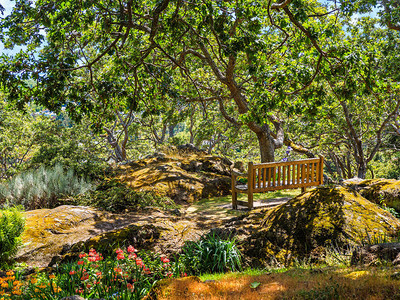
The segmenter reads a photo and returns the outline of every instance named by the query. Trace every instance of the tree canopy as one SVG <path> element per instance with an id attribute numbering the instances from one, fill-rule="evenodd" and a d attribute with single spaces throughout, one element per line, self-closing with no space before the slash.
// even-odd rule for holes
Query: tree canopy
<path id="1" fill-rule="evenodd" d="M 80 120 L 86 115 L 92 119 L 92 130 L 106 133 L 118 159 L 126 159 L 124 153 L 129 134 L 128 127 L 134 124 L 149 128 L 154 144 L 164 140 L 167 128 L 172 128 L 190 117 L 196 115 L 220 125 L 222 131 L 233 130 L 238 136 L 249 130 L 258 144 L 261 162 L 274 161 L 276 150 L 284 145 L 290 146 L 300 153 L 313 156 L 313 150 L 304 146 L 313 144 L 295 137 L 295 132 L 311 126 L 310 132 L 322 130 L 344 131 L 344 135 L 328 137 L 337 141 L 346 136 L 347 147 L 358 166 L 360 176 L 365 176 L 366 166 L 380 147 L 388 126 L 397 122 L 399 105 L 398 84 L 398 41 L 399 7 L 396 1 L 303 1 L 299 0 L 273 1 L 147 0 L 101 1 L 41 0 L 35 1 L 17 0 L 12 13 L 0 20 L 0 38 L 6 47 L 24 46 L 23 50 L 12 56 L 2 54 L 0 65 L 1 86 L 9 100 L 21 108 L 27 103 L 38 103 L 57 113 L 64 106 L 72 120 Z M 350 18 L 353 14 L 366 12 L 379 8 L 380 23 L 370 18 L 363 18 L 356 26 Z M 208 117 L 218 111 L 220 118 Z M 332 130 L 328 124 L 334 124 L 339 130 Z M 112 130 L 120 126 L 118 135 Z M 369 107 L 369 115 L 362 113 Z M 369 147 L 364 143 L 373 139 Z M 318 126 L 314 126 L 318 121 L 325 121 Z"/>

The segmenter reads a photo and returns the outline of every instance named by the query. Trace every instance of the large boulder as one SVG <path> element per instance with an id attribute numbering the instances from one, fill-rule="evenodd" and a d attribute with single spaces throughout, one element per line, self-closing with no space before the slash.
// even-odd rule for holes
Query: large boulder
<path id="1" fill-rule="evenodd" d="M 363 180 L 356 178 L 350 179 L 343 182 L 345 186 L 349 187 L 358 192 L 364 197 L 370 201 L 378 204 L 393 208 L 398 212 L 400 212 L 400 180 L 390 179 L 373 179 Z"/>
<path id="2" fill-rule="evenodd" d="M 184 213 L 180 214 L 175 210 L 162 211 L 154 208 L 144 209 L 140 211 L 123 214 L 114 214 L 82 206 L 71 206 L 65 205 L 52 209 L 42 209 L 25 212 L 26 229 L 22 236 L 23 246 L 17 254 L 17 261 L 26 263 L 31 266 L 40 267 L 52 266 L 56 262 L 66 259 L 75 258 L 82 251 L 86 251 L 93 247 L 102 251 L 112 251 L 114 247 L 132 244 L 137 248 L 151 250 L 162 254 L 177 253 L 186 240 L 195 240 L 204 233 L 219 220 L 210 220 L 210 224 L 205 220 L 199 221 L 196 217 L 188 216 Z"/>
<path id="3" fill-rule="evenodd" d="M 182 147 L 179 149 L 171 149 L 165 153 L 156 153 L 141 160 L 120 166 L 116 173 L 115 177 L 122 182 L 137 190 L 146 191 L 152 191 L 160 195 L 167 196 L 179 203 L 182 202 L 191 202 L 205 198 L 217 196 L 229 195 L 231 187 L 230 170 L 233 162 L 225 158 L 208 155 L 204 152 L 200 150 L 195 151 L 190 147 Z"/>
<path id="4" fill-rule="evenodd" d="M 247 239 L 242 242 L 243 251 L 252 264 L 261 264 L 272 258 L 288 263 L 293 257 L 307 257 L 328 247 L 344 247 L 359 244 L 364 241 L 383 236 L 389 237 L 396 234 L 400 228 L 400 221 L 388 212 L 367 200 L 353 190 L 342 187 L 320 187 L 304 193 L 273 209 L 265 211 L 265 215 L 260 227 Z"/>

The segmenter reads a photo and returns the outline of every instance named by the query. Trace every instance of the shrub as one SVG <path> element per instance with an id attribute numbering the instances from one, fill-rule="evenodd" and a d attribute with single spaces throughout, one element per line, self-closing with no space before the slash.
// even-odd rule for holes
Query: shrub
<path id="1" fill-rule="evenodd" d="M 212 234 L 204 235 L 198 242 L 191 241 L 187 241 L 182 249 L 183 253 L 181 259 L 186 271 L 194 274 L 211 273 L 220 273 L 228 271 L 236 271 L 241 270 L 241 255 L 236 245 L 236 241 L 231 239 L 225 240 L 221 239 L 218 235 Z"/>
<path id="2" fill-rule="evenodd" d="M 72 200 L 73 204 L 84 205 L 101 208 L 116 213 L 127 211 L 134 211 L 140 208 L 151 206 L 166 208 L 175 208 L 176 206 L 170 198 L 164 196 L 160 196 L 152 192 L 142 192 L 133 190 L 128 186 L 116 180 L 110 180 L 102 183 L 93 191 L 88 192 L 85 194 L 79 195 L 69 200 Z"/>
<path id="3" fill-rule="evenodd" d="M 20 236 L 24 229 L 25 221 L 22 215 L 21 211 L 21 207 L 14 207 L 0 211 L 0 268 L 1 268 L 7 265 L 12 257 L 15 255 L 21 243 Z"/>
<path id="4" fill-rule="evenodd" d="M 47 168 L 43 166 L 35 170 L 26 171 L 14 176 L 14 177 L 1 185 L 0 192 L 0 198 L 4 199 L 15 205 L 23 205 L 26 209 L 47 208 L 52 208 L 56 206 L 59 198 L 83 193 L 91 189 L 92 185 L 83 179 L 75 175 L 73 170 L 70 169 L 65 171 L 62 165 L 58 164 L 53 167 Z"/>

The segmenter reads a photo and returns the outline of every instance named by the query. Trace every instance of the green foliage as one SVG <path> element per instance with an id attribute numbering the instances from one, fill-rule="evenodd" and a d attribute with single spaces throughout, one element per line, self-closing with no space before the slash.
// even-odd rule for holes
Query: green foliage
<path id="1" fill-rule="evenodd" d="M 53 167 L 46 167 L 42 166 L 35 170 L 26 171 L 15 176 L 0 185 L 0 199 L 16 205 L 23 205 L 26 209 L 49 208 L 55 207 L 59 198 L 84 193 L 92 188 L 92 184 L 88 182 L 83 178 L 77 177 L 72 169 L 64 170 L 62 165 L 58 164 Z"/>
<path id="2" fill-rule="evenodd" d="M 235 271 L 241 270 L 241 255 L 236 245 L 236 240 L 224 240 L 214 234 L 209 234 L 204 236 L 198 242 L 191 241 L 187 241 L 182 249 L 183 254 L 182 254 L 181 259 L 187 271 L 194 274 L 211 273 L 218 273 L 225 272 L 229 270 L 234 272 Z"/>
<path id="3" fill-rule="evenodd" d="M 101 208 L 116 213 L 127 211 L 132 211 L 149 206 L 153 206 L 165 208 L 175 208 L 176 206 L 170 198 L 158 195 L 152 192 L 142 192 L 133 190 L 128 186 L 116 180 L 110 180 L 104 182 L 97 186 L 96 190 L 87 192 L 87 193 L 78 195 L 72 199 L 68 199 L 76 203 L 74 204 L 85 205 Z"/>
<path id="4" fill-rule="evenodd" d="M 39 148 L 32 156 L 30 160 L 25 167 L 26 169 L 33 168 L 37 168 L 40 166 L 52 167 L 58 164 L 64 165 L 64 168 L 72 169 L 77 176 L 86 177 L 93 179 L 103 176 L 108 166 L 103 158 L 104 154 L 101 149 L 99 139 L 94 136 L 83 124 L 74 124 L 69 127 L 65 127 L 56 122 L 48 124 L 42 124 L 42 131 L 38 136 L 40 142 Z"/>
<path id="5" fill-rule="evenodd" d="M 0 268 L 1 268 L 8 264 L 13 256 L 17 253 L 18 248 L 21 244 L 20 236 L 24 229 L 25 224 L 25 220 L 22 215 L 21 211 L 22 207 L 12 207 L 0 211 Z"/>

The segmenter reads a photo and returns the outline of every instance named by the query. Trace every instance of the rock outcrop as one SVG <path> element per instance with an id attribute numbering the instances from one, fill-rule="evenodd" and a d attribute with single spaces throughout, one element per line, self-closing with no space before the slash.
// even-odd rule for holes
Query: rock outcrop
<path id="1" fill-rule="evenodd" d="M 350 189 L 342 187 L 320 187 L 304 193 L 273 209 L 266 211 L 260 228 L 250 235 L 250 237 L 242 242 L 244 254 L 255 264 L 260 264 L 272 258 L 286 262 L 290 261 L 294 257 L 306 257 L 327 247 L 344 247 L 358 244 L 366 240 L 384 236 L 389 237 L 397 233 L 400 228 L 400 221 L 384 210 L 364 198 L 356 192 Z"/>
<path id="2" fill-rule="evenodd" d="M 176 210 L 169 210 L 165 211 L 153 208 L 145 209 L 139 212 L 134 212 L 123 214 L 114 214 L 82 206 L 71 206 L 65 205 L 52 209 L 42 209 L 25 212 L 26 222 L 26 229 L 22 236 L 23 247 L 19 251 L 16 258 L 20 262 L 26 262 L 29 266 L 42 267 L 51 266 L 56 262 L 76 258 L 81 251 L 87 251 L 92 247 L 102 251 L 111 251 L 119 246 L 132 244 L 139 249 L 151 250 L 162 254 L 177 253 L 186 240 L 194 240 L 212 228 L 221 224 L 220 220 L 210 220 L 189 215 L 184 212 L 177 214 Z"/>
<path id="3" fill-rule="evenodd" d="M 345 186 L 349 187 L 358 192 L 365 198 L 372 202 L 389 207 L 394 208 L 398 212 L 400 212 L 400 180 L 390 179 L 373 179 L 363 180 L 357 178 L 353 179 L 350 179 L 343 182 Z"/>
<path id="4" fill-rule="evenodd" d="M 383 261 L 390 262 L 394 265 L 400 265 L 400 243 L 378 243 L 380 244 L 368 245 L 355 249 L 352 256 L 351 263 L 354 265 L 358 264 L 375 265 L 380 265 Z"/>
<path id="5" fill-rule="evenodd" d="M 179 203 L 182 202 L 191 202 L 205 198 L 216 196 L 229 195 L 231 182 L 230 181 L 231 168 L 233 162 L 225 158 L 208 155 L 200 150 L 195 151 L 190 147 L 182 147 L 179 149 L 174 149 L 170 150 L 166 153 L 159 152 L 149 156 L 144 159 L 120 166 L 116 173 L 116 178 L 122 182 L 127 184 L 133 189 L 145 191 L 152 191 L 164 196 L 167 196 Z"/>

